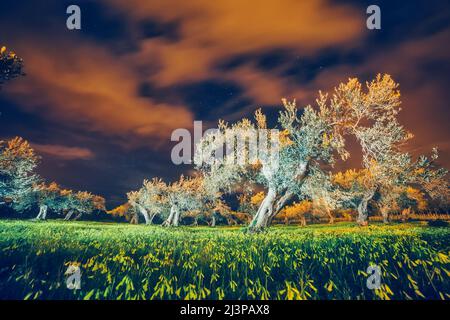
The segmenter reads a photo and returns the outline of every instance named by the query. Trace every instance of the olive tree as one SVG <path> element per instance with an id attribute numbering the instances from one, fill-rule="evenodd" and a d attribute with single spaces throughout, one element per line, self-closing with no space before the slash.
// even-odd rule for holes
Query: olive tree
<path id="1" fill-rule="evenodd" d="M 74 220 L 78 220 L 82 215 L 87 214 L 91 214 L 96 211 L 105 211 L 105 199 L 102 197 L 91 193 L 86 191 L 79 191 L 75 193 L 71 196 L 72 201 L 71 206 L 72 206 L 69 212 L 74 211 L 78 213 Z M 66 215 L 67 220 L 70 219 L 70 215 L 68 219 Z"/>
<path id="2" fill-rule="evenodd" d="M 164 210 L 166 210 L 168 206 L 167 201 L 165 194 L 167 187 L 165 183 L 161 179 L 155 178 L 151 180 L 145 180 L 141 189 L 127 193 L 128 201 L 133 209 L 140 213 L 144 218 L 146 224 L 151 224 L 155 216 L 162 214 Z"/>
<path id="3" fill-rule="evenodd" d="M 227 137 L 257 131 L 258 137 L 263 142 L 258 144 L 258 152 L 252 152 L 249 145 L 231 146 L 235 151 L 223 158 L 200 166 L 200 170 L 206 171 L 210 176 L 217 172 L 225 172 L 225 177 L 236 176 L 241 179 L 224 179 L 224 182 L 233 182 L 248 179 L 263 186 L 266 190 L 266 194 L 249 226 L 250 231 L 257 231 L 269 226 L 273 218 L 299 190 L 311 167 L 323 164 L 334 164 L 336 153 L 346 160 L 348 154 L 344 148 L 343 128 L 348 124 L 344 120 L 347 116 L 346 110 L 336 103 L 327 104 L 326 95 L 321 95 L 317 101 L 318 105 L 317 110 L 310 106 L 305 107 L 300 115 L 295 103 L 283 100 L 284 110 L 280 112 L 278 119 L 278 126 L 268 131 L 266 117 L 259 109 L 255 114 L 255 123 L 245 119 L 231 126 L 219 122 L 219 134 L 211 134 L 202 139 L 199 144 L 200 154 L 206 146 L 213 150 L 219 148 Z M 236 155 L 244 158 L 254 160 L 243 164 L 236 160 Z M 267 148 L 268 143 L 272 148 Z"/>
<path id="4" fill-rule="evenodd" d="M 16 137 L 6 142 L 0 140 L 0 205 L 9 203 L 16 210 L 20 212 L 30 209 L 34 202 L 33 196 L 35 185 L 39 183 L 41 179 L 35 172 L 39 159 L 27 141 L 19 137 Z"/>
<path id="5" fill-rule="evenodd" d="M 204 180 L 202 176 L 192 177 L 186 177 L 182 175 L 179 180 L 168 185 L 164 193 L 164 197 L 165 197 L 170 209 L 167 219 L 163 222 L 163 226 L 169 227 L 172 226 L 178 226 L 180 222 L 182 215 L 189 212 L 201 210 L 205 205 L 204 201 L 205 193 Z"/>
<path id="6" fill-rule="evenodd" d="M 50 184 L 42 183 L 36 186 L 35 187 L 34 191 L 36 198 L 37 204 L 39 208 L 39 212 L 35 219 L 36 220 L 46 220 L 48 211 L 49 209 L 54 212 L 59 213 L 63 210 L 67 208 L 68 195 L 56 182 L 51 182 Z"/>

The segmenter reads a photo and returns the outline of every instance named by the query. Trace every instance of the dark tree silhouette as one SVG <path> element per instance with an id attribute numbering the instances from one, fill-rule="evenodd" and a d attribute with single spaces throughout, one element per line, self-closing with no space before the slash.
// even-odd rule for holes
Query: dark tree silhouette
<path id="1" fill-rule="evenodd" d="M 13 51 L 7 51 L 6 47 L 2 46 L 0 50 L 0 89 L 2 84 L 14 78 L 19 76 L 24 75 L 23 68 L 23 60 L 16 55 Z"/>

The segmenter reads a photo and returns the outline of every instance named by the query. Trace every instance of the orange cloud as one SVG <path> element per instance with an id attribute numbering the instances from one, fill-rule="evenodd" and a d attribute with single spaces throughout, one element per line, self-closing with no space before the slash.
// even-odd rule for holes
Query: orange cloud
<path id="1" fill-rule="evenodd" d="M 157 72 L 150 76 L 157 84 L 166 86 L 185 81 L 192 81 L 204 79 L 212 76 L 214 64 L 235 55 L 276 48 L 290 48 L 302 54 L 309 54 L 325 47 L 348 44 L 362 37 L 365 29 L 365 14 L 348 5 L 336 5 L 324 0 L 310 1 L 283 0 L 277 1 L 260 1 L 256 2 L 235 0 L 215 1 L 204 0 L 188 1 L 178 0 L 158 1 L 133 0 L 125 2 L 117 0 L 106 2 L 127 13 L 133 22 L 152 18 L 163 22 L 178 21 L 181 40 L 176 42 L 159 39 L 149 39 L 141 42 L 141 51 L 133 57 L 139 60 L 156 61 L 161 65 Z"/>
<path id="2" fill-rule="evenodd" d="M 70 147 L 61 145 L 39 144 L 33 143 L 32 146 L 37 152 L 39 154 L 44 154 L 49 155 L 53 157 L 62 159 L 67 160 L 89 160 L 94 158 L 94 153 L 90 150 L 86 148 L 74 147 Z"/>
<path id="3" fill-rule="evenodd" d="M 418 67 L 422 62 L 449 56 L 448 31 L 432 37 L 386 46 L 378 55 L 367 53 L 366 62 L 359 66 L 340 64 L 322 70 L 315 79 L 301 86 L 282 74 L 281 70 L 263 71 L 250 61 L 231 70 L 217 70 L 216 65 L 239 55 L 250 55 L 276 49 L 287 49 L 291 53 L 311 57 L 318 51 L 331 47 L 338 47 L 346 50 L 362 45 L 361 41 L 366 34 L 365 11 L 345 4 L 334 4 L 327 0 L 307 1 L 285 0 L 250 1 L 232 0 L 217 1 L 201 0 L 184 1 L 180 0 L 153 1 L 139 0 L 109 0 L 104 2 L 111 10 L 123 12 L 135 33 L 140 22 L 149 19 L 164 22 L 177 22 L 179 38 L 170 40 L 159 37 L 140 40 L 138 50 L 117 57 L 99 44 L 75 38 L 62 39 L 52 42 L 48 35 L 22 37 L 11 46 L 24 57 L 28 76 L 8 85 L 5 90 L 28 110 L 127 142 L 144 143 L 151 137 L 151 143 L 167 144 L 172 128 L 191 127 L 193 115 L 183 103 L 162 103 L 150 98 L 140 97 L 137 92 L 140 82 L 146 81 L 156 88 L 177 85 L 187 82 L 215 79 L 230 81 L 242 87 L 244 96 L 251 99 L 253 108 L 259 105 L 278 105 L 281 97 L 296 98 L 300 106 L 306 103 L 313 103 L 319 89 L 326 91 L 349 77 L 365 75 L 372 77 L 379 72 L 389 72 L 401 85 L 405 110 L 401 114 L 402 120 L 416 135 L 416 148 L 431 149 L 431 142 L 436 143 L 448 154 L 448 145 L 442 137 L 449 135 L 448 120 L 438 114 L 447 107 L 448 93 L 432 75 L 426 75 Z M 237 111 L 236 117 L 249 110 Z"/>
<path id="4" fill-rule="evenodd" d="M 362 36 L 365 14 L 348 5 L 333 5 L 324 0 L 312 1 L 297 1 L 291 0 L 251 2 L 231 0 L 213 2 L 204 0 L 190 1 L 154 1 L 132 0 L 127 2 L 119 1 L 106 1 L 105 5 L 126 14 L 129 23 L 135 28 L 140 21 L 150 19 L 165 22 L 176 21 L 179 25 L 180 38 L 175 41 L 153 38 L 140 41 L 138 51 L 119 56 L 113 54 L 99 44 L 83 40 L 71 34 L 65 38 L 58 34 L 58 41 L 53 41 L 51 35 L 20 35 L 13 45 L 25 60 L 27 77 L 11 84 L 6 92 L 28 110 L 59 121 L 119 139 L 141 144 L 147 137 L 152 139 L 152 144 L 165 144 L 174 128 L 191 126 L 193 114 L 183 104 L 163 103 L 138 95 L 139 83 L 147 81 L 157 88 L 186 82 L 216 78 L 228 79 L 236 82 L 244 88 L 246 96 L 250 97 L 257 103 L 277 103 L 282 96 L 296 93 L 285 81 L 260 72 L 251 66 L 228 73 L 218 72 L 215 68 L 216 64 L 235 55 L 282 47 L 295 50 L 303 54 L 338 44 L 347 44 Z M 153 70 L 146 77 L 136 70 Z"/>
<path id="5" fill-rule="evenodd" d="M 16 45 L 16 51 L 20 52 L 26 63 L 27 76 L 11 83 L 6 92 L 28 110 L 59 121 L 63 121 L 67 124 L 108 135 L 131 140 L 136 137 L 142 140 L 147 137 L 166 141 L 170 138 L 170 133 L 174 128 L 190 126 L 192 122 L 192 113 L 183 106 L 160 103 L 138 95 L 139 77 L 133 72 L 133 68 L 124 61 L 114 56 L 105 49 L 82 41 L 75 43 L 60 41 L 55 45 L 45 40 L 26 38 Z"/>

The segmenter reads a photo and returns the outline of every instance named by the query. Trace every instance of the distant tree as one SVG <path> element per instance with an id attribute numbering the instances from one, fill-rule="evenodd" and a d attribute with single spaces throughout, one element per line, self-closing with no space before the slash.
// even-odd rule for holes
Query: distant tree
<path id="1" fill-rule="evenodd" d="M 362 169 L 358 170 L 350 169 L 343 172 L 339 172 L 332 176 L 332 184 L 341 190 L 342 194 L 347 194 L 347 199 L 343 199 L 345 203 L 343 207 L 357 208 L 359 217 L 363 216 L 367 213 L 369 201 L 374 197 L 375 193 L 374 188 L 375 188 L 371 173 L 369 169 Z M 359 220 L 364 221 L 363 217 Z"/>
<path id="2" fill-rule="evenodd" d="M 33 196 L 35 185 L 40 182 L 40 178 L 35 172 L 39 159 L 27 141 L 19 137 L 16 137 L 6 142 L 0 140 L 0 205 L 5 204 L 10 204 L 16 210 L 20 212 L 30 209 L 35 202 Z"/>
<path id="3" fill-rule="evenodd" d="M 198 225 L 198 221 L 205 221 L 208 225 L 212 227 L 216 226 L 218 220 L 225 220 L 228 224 L 233 218 L 233 213 L 230 207 L 220 198 L 216 198 L 216 199 L 205 202 L 202 208 L 197 210 L 190 211 L 186 213 L 186 216 L 191 217 L 194 221 L 192 225 Z"/>
<path id="4" fill-rule="evenodd" d="M 347 202 L 358 210 L 357 222 L 365 226 L 368 222 L 368 210 L 370 201 L 380 211 L 384 222 L 388 222 L 390 213 L 397 211 L 404 207 L 412 209 L 407 203 L 413 201 L 423 210 L 427 204 L 424 197 L 426 194 L 429 199 L 442 202 L 448 202 L 448 183 L 446 178 L 447 170 L 439 167 L 436 163 L 438 156 L 437 150 L 433 150 L 432 157 L 420 156 L 416 161 L 407 153 L 400 150 L 397 142 L 390 143 L 397 140 L 388 138 L 389 142 L 376 146 L 378 139 L 371 141 L 363 141 L 370 152 L 370 160 L 366 159 L 365 164 L 366 168 L 358 171 L 352 170 L 336 174 L 333 178 L 334 183 L 351 195 Z M 389 136 L 390 129 L 384 131 L 378 127 L 378 131 L 381 136 L 380 141 Z M 404 131 L 400 126 L 398 132 Z M 403 144 L 405 139 L 398 140 Z M 388 150 L 383 149 L 388 146 Z"/>
<path id="5" fill-rule="evenodd" d="M 407 206 L 403 206 L 401 202 L 399 204 L 400 207 L 413 207 L 415 211 L 421 212 L 425 211 L 428 207 L 428 202 L 425 195 L 420 189 L 409 186 L 408 186 L 405 191 L 404 193 L 406 197 L 410 202 Z"/>
<path id="6" fill-rule="evenodd" d="M 252 217 L 258 208 L 259 207 L 255 207 L 251 200 L 251 196 L 252 195 L 247 192 L 245 192 L 238 195 L 237 198 L 239 205 L 237 211 L 241 212 L 245 212 L 252 215 Z"/>
<path id="7" fill-rule="evenodd" d="M 98 210 L 105 211 L 105 200 L 103 197 L 95 195 L 86 191 L 82 191 L 74 192 L 74 191 L 61 188 L 56 182 L 49 183 L 51 184 L 42 183 L 34 187 L 34 194 L 39 208 L 39 212 L 35 219 L 36 220 L 46 220 L 47 214 L 49 210 L 59 215 L 66 212 L 64 220 L 70 220 L 73 214 L 78 213 L 74 219 L 77 220 L 84 214 L 91 214 Z"/>
<path id="8" fill-rule="evenodd" d="M 163 226 L 179 226 L 181 218 L 184 213 L 195 211 L 197 212 L 204 207 L 204 199 L 205 189 L 203 177 L 189 177 L 181 176 L 179 180 L 168 185 L 165 193 L 165 196 L 170 207 L 170 211 L 167 219 L 163 222 Z"/>
<path id="9" fill-rule="evenodd" d="M 277 217 L 278 219 L 282 219 L 287 226 L 292 220 L 299 220 L 301 225 L 304 226 L 306 225 L 306 221 L 305 216 L 307 213 L 312 211 L 313 207 L 313 203 L 309 200 L 303 200 L 299 202 L 295 202 L 291 205 L 288 205 L 282 209 Z"/>
<path id="10" fill-rule="evenodd" d="M 165 209 L 166 211 L 168 207 L 167 198 L 165 195 L 167 188 L 166 184 L 161 179 L 155 178 L 151 180 L 144 180 L 143 187 L 137 191 L 127 193 L 128 201 L 131 206 L 135 211 L 140 213 L 144 218 L 146 224 L 151 224 L 155 216 L 162 214 Z"/>
<path id="11" fill-rule="evenodd" d="M 213 227 L 216 225 L 217 219 L 218 217 L 222 217 L 228 221 L 231 217 L 232 215 L 232 211 L 230 207 L 220 198 L 216 198 L 215 201 L 212 201 L 210 206 L 206 209 L 212 208 L 211 209 L 206 211 L 212 213 L 208 216 L 210 217 L 210 221 L 209 225 Z"/>
<path id="12" fill-rule="evenodd" d="M 23 60 L 17 56 L 14 52 L 10 51 L 8 52 L 5 46 L 0 48 L 0 90 L 3 83 L 21 75 L 24 75 L 23 68 Z"/>
<path id="13" fill-rule="evenodd" d="M 36 220 L 46 220 L 48 211 L 49 209 L 54 212 L 59 213 L 68 207 L 69 192 L 63 189 L 55 182 L 51 182 L 50 184 L 42 183 L 36 186 L 34 191 L 36 195 L 39 212 L 35 219 Z"/>
<path id="14" fill-rule="evenodd" d="M 206 208 L 212 209 L 214 206 L 214 202 L 216 199 L 216 191 L 215 187 L 214 180 L 209 180 L 199 174 L 198 176 L 190 177 L 181 176 L 179 180 L 168 185 L 166 193 L 167 201 L 170 207 L 169 217 L 163 222 L 163 226 L 178 226 L 180 222 L 182 214 L 190 212 L 195 212 L 199 213 Z"/>
<path id="15" fill-rule="evenodd" d="M 130 222 L 132 224 L 138 224 L 138 217 L 137 213 L 128 201 L 127 203 L 122 204 L 111 210 L 107 211 L 107 215 L 108 213 L 114 217 L 121 217 L 125 218 L 125 220 Z"/>
<path id="16" fill-rule="evenodd" d="M 340 209 L 344 209 L 348 204 L 354 198 L 354 194 L 348 190 L 342 188 L 334 182 L 335 178 L 330 172 L 324 172 L 316 167 L 311 169 L 311 171 L 305 180 L 300 189 L 299 197 L 306 199 L 311 201 L 311 213 L 316 216 L 327 216 L 330 224 L 335 222 L 333 213 L 334 212 Z"/>
<path id="17" fill-rule="evenodd" d="M 106 211 L 105 204 L 105 199 L 102 197 L 91 193 L 86 191 L 79 191 L 73 194 L 72 201 L 72 209 L 78 213 L 74 219 L 77 220 L 84 214 L 91 214 L 97 211 Z M 66 216 L 67 220 L 70 219 Z"/>

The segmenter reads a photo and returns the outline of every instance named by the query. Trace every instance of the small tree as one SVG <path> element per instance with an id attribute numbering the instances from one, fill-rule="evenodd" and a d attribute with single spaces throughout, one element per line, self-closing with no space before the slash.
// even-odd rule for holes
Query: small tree
<path id="1" fill-rule="evenodd" d="M 114 217 L 121 217 L 125 218 L 125 220 L 130 222 L 130 224 L 138 224 L 138 217 L 137 213 L 128 201 L 127 203 L 122 204 L 111 210 L 107 211 L 107 215 L 108 213 Z"/>
<path id="2" fill-rule="evenodd" d="M 179 180 L 167 186 L 167 188 L 164 194 L 170 207 L 170 211 L 167 219 L 163 222 L 163 226 L 178 226 L 180 222 L 182 214 L 187 212 L 200 210 L 204 207 L 203 197 L 205 190 L 202 177 L 189 177 L 181 176 Z"/>
<path id="3" fill-rule="evenodd" d="M 69 193 L 62 189 L 60 187 L 57 183 L 53 182 L 49 184 L 42 183 L 36 186 L 35 187 L 34 191 L 36 195 L 37 203 L 39 208 L 39 212 L 35 219 L 36 220 L 46 220 L 48 211 L 49 209 L 58 214 L 65 209 L 67 209 L 68 205 Z"/>
<path id="4" fill-rule="evenodd" d="M 163 211 L 167 209 L 167 198 L 164 196 L 167 189 L 166 185 L 161 179 L 155 178 L 151 180 L 144 180 L 143 186 L 140 190 L 127 193 L 128 201 L 132 207 L 144 217 L 146 224 L 151 224 L 155 216 L 163 213 Z"/>
<path id="5" fill-rule="evenodd" d="M 325 173 L 316 167 L 312 169 L 310 173 L 302 185 L 300 189 L 299 197 L 303 198 L 310 199 L 311 203 L 311 212 L 315 215 L 321 216 L 326 215 L 329 219 L 330 224 L 334 223 L 334 219 L 333 212 L 344 207 L 353 198 L 353 194 L 339 187 L 333 183 L 334 176 L 330 173 Z"/>
<path id="6" fill-rule="evenodd" d="M 20 212 L 30 209 L 35 202 L 34 195 L 34 191 L 35 185 L 39 183 L 40 178 L 35 172 L 39 159 L 27 141 L 19 137 L 16 137 L 6 142 L 0 140 L 0 205 L 8 203 L 12 205 L 14 209 Z"/>
<path id="7" fill-rule="evenodd" d="M 3 83 L 12 79 L 19 76 L 24 75 L 23 68 L 23 60 L 17 56 L 14 52 L 7 50 L 4 46 L 0 48 L 0 90 Z"/>
<path id="8" fill-rule="evenodd" d="M 287 225 L 293 220 L 300 220 L 300 224 L 305 227 L 306 221 L 305 216 L 307 213 L 312 211 L 313 207 L 313 203 L 309 200 L 303 200 L 299 202 L 295 202 L 291 205 L 289 205 L 282 209 L 280 213 L 276 218 L 283 219 L 285 224 Z"/>
<path id="9" fill-rule="evenodd" d="M 94 195 L 92 193 L 85 191 L 79 191 L 73 194 L 72 201 L 72 210 L 78 212 L 78 215 L 73 219 L 78 220 L 83 214 L 91 214 L 96 211 L 105 211 L 105 200 L 102 196 Z M 70 215 L 67 219 L 67 220 L 70 219 Z"/>

